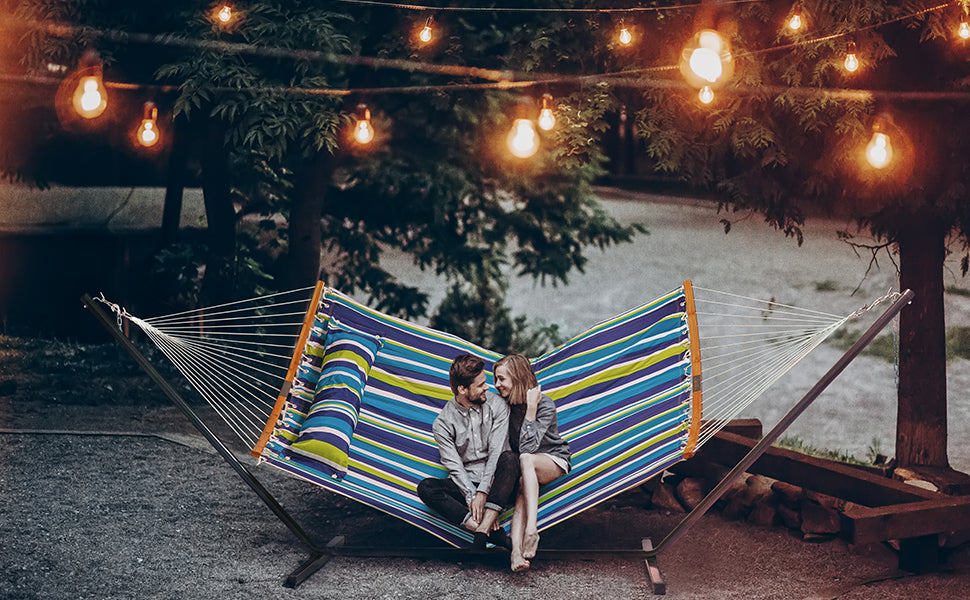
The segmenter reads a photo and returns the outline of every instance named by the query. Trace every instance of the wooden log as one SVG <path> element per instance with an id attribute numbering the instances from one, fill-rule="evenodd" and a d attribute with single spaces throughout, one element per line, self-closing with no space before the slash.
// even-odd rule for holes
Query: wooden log
<path id="1" fill-rule="evenodd" d="M 842 515 L 842 526 L 843 534 L 849 543 L 862 544 L 897 539 L 915 538 L 970 528 L 970 497 L 949 497 L 943 496 L 936 499 L 870 508 L 852 505 L 846 508 Z"/>

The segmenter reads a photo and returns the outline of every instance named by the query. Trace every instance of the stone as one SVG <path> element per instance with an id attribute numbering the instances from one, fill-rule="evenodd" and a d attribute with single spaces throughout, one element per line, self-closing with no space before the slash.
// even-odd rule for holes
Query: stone
<path id="1" fill-rule="evenodd" d="M 790 529 L 796 529 L 800 530 L 801 526 L 801 515 L 800 510 L 791 507 L 784 503 L 780 503 L 776 508 L 778 516 L 780 517 L 783 524 Z"/>
<path id="2" fill-rule="evenodd" d="M 686 511 L 676 497 L 674 487 L 668 483 L 661 483 L 654 492 L 652 498 L 652 505 L 656 508 L 673 512 L 678 512 L 682 513 Z"/>
<path id="3" fill-rule="evenodd" d="M 770 478 L 758 475 L 752 475 L 747 478 L 746 482 L 747 488 L 744 494 L 747 507 L 753 506 L 757 503 L 762 502 L 773 496 L 772 485 L 776 481 Z"/>
<path id="4" fill-rule="evenodd" d="M 772 484 L 771 488 L 778 498 L 781 504 L 794 509 L 798 507 L 800 501 L 804 495 L 803 488 L 781 481 L 776 481 Z"/>
<path id="5" fill-rule="evenodd" d="M 675 488 L 675 494 L 678 499 L 688 510 L 692 510 L 703 500 L 705 483 L 703 479 L 691 477 L 687 477 L 680 481 Z"/>
<path id="6" fill-rule="evenodd" d="M 819 504 L 820 505 L 827 508 L 838 511 L 843 511 L 846 504 L 845 500 L 817 492 L 810 490 L 804 490 L 804 497 Z"/>
<path id="7" fill-rule="evenodd" d="M 744 517 L 749 512 L 750 507 L 746 506 L 741 494 L 736 494 L 725 504 L 721 511 L 722 517 L 728 520 L 736 520 Z"/>
<path id="8" fill-rule="evenodd" d="M 774 524 L 777 513 L 776 507 L 768 502 L 761 502 L 754 505 L 747 517 L 747 521 L 758 526 L 768 527 Z"/>
<path id="9" fill-rule="evenodd" d="M 801 531 L 806 534 L 816 534 L 820 535 L 833 534 L 838 534 L 841 530 L 841 518 L 839 513 L 835 510 L 831 508 L 823 506 L 807 498 L 800 503 L 801 513 Z"/>

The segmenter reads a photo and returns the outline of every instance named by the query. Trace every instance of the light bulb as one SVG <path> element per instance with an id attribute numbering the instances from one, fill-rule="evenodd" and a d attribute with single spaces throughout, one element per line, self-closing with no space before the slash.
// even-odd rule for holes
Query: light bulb
<path id="1" fill-rule="evenodd" d="M 223 4 L 217 13 L 217 17 L 221 23 L 228 23 L 232 18 L 232 10 L 230 4 Z"/>
<path id="2" fill-rule="evenodd" d="M 107 106 L 106 93 L 100 76 L 96 75 L 88 75 L 81 78 L 73 96 L 73 104 L 77 112 L 84 118 L 91 119 L 98 117 L 103 113 Z"/>
<path id="3" fill-rule="evenodd" d="M 632 34 L 626 26 L 621 26 L 618 38 L 620 43 L 623 45 L 627 45 L 631 44 L 633 39 Z"/>
<path id="4" fill-rule="evenodd" d="M 538 137 L 532 123 L 529 119 L 521 118 L 517 118 L 514 122 L 512 127 L 507 137 L 507 144 L 511 153 L 515 156 L 521 158 L 528 158 L 535 154 L 538 148 Z"/>
<path id="5" fill-rule="evenodd" d="M 703 86 L 700 90 L 698 95 L 700 102 L 705 104 L 709 104 L 713 101 L 714 97 L 714 93 L 710 86 Z"/>
<path id="6" fill-rule="evenodd" d="M 847 52 L 844 63 L 845 69 L 850 72 L 855 72 L 859 67 L 859 62 L 856 56 L 856 45 L 854 42 L 850 42 L 847 48 Z"/>
<path id="7" fill-rule="evenodd" d="M 792 30 L 799 30 L 802 25 L 802 20 L 801 16 L 797 10 L 791 16 L 788 23 L 788 27 Z"/>
<path id="8" fill-rule="evenodd" d="M 542 97 L 542 102 L 538 120 L 538 124 L 540 128 L 546 131 L 552 130 L 556 123 L 556 119 L 552 109 L 552 94 L 545 93 Z"/>
<path id="9" fill-rule="evenodd" d="M 962 39 L 966 39 L 970 38 L 970 26 L 966 20 L 965 20 L 960 23 L 958 30 L 958 34 Z"/>
<path id="10" fill-rule="evenodd" d="M 145 110 L 141 124 L 136 133 L 137 140 L 143 147 L 150 147 L 156 144 L 159 140 L 159 132 L 157 126 L 157 109 L 154 104 L 150 102 L 146 102 L 144 106 Z"/>
<path id="11" fill-rule="evenodd" d="M 421 30 L 418 36 L 420 41 L 426 44 L 432 41 L 433 36 L 433 32 L 432 25 L 433 21 L 432 17 L 429 17 L 426 22 L 425 26 Z"/>
<path id="12" fill-rule="evenodd" d="M 892 158 L 892 148 L 889 137 L 883 132 L 875 131 L 866 149 L 866 157 L 869 163 L 875 168 L 880 169 L 888 165 Z"/>
<path id="13" fill-rule="evenodd" d="M 714 51 L 708 48 L 696 48 L 691 54 L 689 61 L 689 65 L 694 74 L 706 81 L 713 83 L 722 75 L 723 69 L 719 55 Z"/>

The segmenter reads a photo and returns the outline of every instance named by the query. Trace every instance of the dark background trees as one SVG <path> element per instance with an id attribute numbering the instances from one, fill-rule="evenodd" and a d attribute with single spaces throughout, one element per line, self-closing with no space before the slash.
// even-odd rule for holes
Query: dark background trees
<path id="1" fill-rule="evenodd" d="M 173 206 L 181 183 L 203 187 L 209 221 L 204 253 L 168 246 L 158 254 L 172 263 L 204 264 L 205 282 L 194 297 L 208 303 L 247 290 L 304 285 L 320 274 L 344 291 L 364 291 L 377 307 L 406 316 L 431 315 L 432 322 L 502 351 L 535 338 L 504 306 L 505 281 L 510 270 L 556 284 L 583 265 L 587 249 L 627 240 L 637 230 L 621 227 L 597 209 L 589 187 L 605 170 L 604 137 L 627 116 L 642 146 L 638 165 L 714 198 L 725 211 L 725 228 L 734 214 L 761 214 L 768 224 L 800 239 L 803 219 L 816 214 L 849 217 L 857 225 L 844 236 L 862 252 L 887 253 L 899 267 L 901 287 L 914 289 L 917 298 L 901 319 L 897 457 L 902 464 L 946 470 L 946 407 L 942 262 L 947 251 L 963 252 L 966 270 L 970 220 L 966 191 L 968 143 L 958 126 L 967 103 L 968 46 L 955 32 L 968 4 L 864 0 L 799 2 L 806 26 L 796 32 L 783 28 L 793 2 L 708 3 L 688 10 L 667 10 L 663 3 L 635 5 L 646 10 L 625 15 L 564 10 L 603 7 L 595 2 L 536 2 L 525 8 L 556 8 L 559 12 L 443 11 L 435 14 L 438 39 L 426 47 L 415 43 L 413 33 L 429 14 L 370 5 L 310 1 L 241 3 L 235 25 L 220 28 L 188 1 L 148 9 L 128 2 L 81 1 L 4 4 L 18 20 L 22 46 L 4 45 L 3 63 L 25 77 L 42 71 L 47 63 L 72 66 L 85 47 L 98 46 L 109 80 L 140 83 L 104 122 L 116 125 L 135 112 L 150 89 L 163 112 L 176 115 L 175 137 L 151 159 L 127 151 L 117 128 L 85 126 L 63 132 L 35 87 L 33 101 L 4 122 L 33 124 L 17 153 L 5 148 L 5 172 L 43 182 L 52 155 L 71 145 L 93 149 L 84 160 L 112 164 L 119 178 L 130 177 L 135 165 L 147 181 L 167 181 Z M 717 28 L 733 46 L 733 77 L 716 91 L 713 104 L 702 105 L 676 69 L 685 43 L 701 28 Z M 523 91 L 534 99 L 547 90 L 555 95 L 559 123 L 532 161 L 510 162 L 501 149 L 513 109 L 523 94 L 510 83 L 531 79 Z M 391 277 L 379 264 L 385 248 L 401 248 L 420 266 L 447 276 L 452 284 L 446 301 L 434 313 L 425 292 Z M 341 137 L 358 103 L 367 101 L 380 134 L 366 150 Z M 894 162 L 875 170 L 860 158 L 876 124 L 894 135 Z M 620 15 L 634 23 L 638 43 L 623 49 L 612 37 Z M 508 72 L 509 90 L 466 72 L 463 67 Z M 858 47 L 863 68 L 850 74 L 841 65 L 850 42 Z M 68 29 L 52 30 L 37 23 L 66 24 Z M 338 89 L 358 90 L 352 95 L 328 95 Z M 379 70 L 372 59 L 396 62 Z"/>

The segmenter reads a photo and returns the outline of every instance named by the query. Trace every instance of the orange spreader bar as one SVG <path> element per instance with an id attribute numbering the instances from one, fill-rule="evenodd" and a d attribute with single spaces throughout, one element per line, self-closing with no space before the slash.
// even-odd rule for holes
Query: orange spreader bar
<path id="1" fill-rule="evenodd" d="M 318 281 L 314 290 L 293 355 L 291 359 L 285 381 L 279 394 L 277 401 L 265 427 L 257 443 L 251 451 L 251 455 L 258 458 L 261 454 L 273 431 L 280 414 L 283 408 L 306 345 L 312 325 L 314 321 L 318 304 L 324 285 L 322 281 Z"/>
<path id="2" fill-rule="evenodd" d="M 695 451 L 698 439 L 702 413 L 701 364 L 700 344 L 696 311 L 691 280 L 686 280 L 683 284 L 685 295 L 685 299 L 690 351 L 691 355 L 691 372 L 692 376 L 691 385 L 692 394 L 691 399 L 691 418 L 688 439 L 684 452 L 684 458 L 690 458 Z"/>

